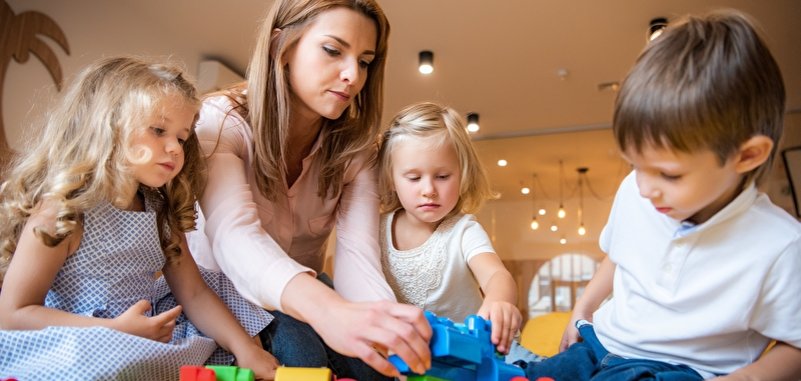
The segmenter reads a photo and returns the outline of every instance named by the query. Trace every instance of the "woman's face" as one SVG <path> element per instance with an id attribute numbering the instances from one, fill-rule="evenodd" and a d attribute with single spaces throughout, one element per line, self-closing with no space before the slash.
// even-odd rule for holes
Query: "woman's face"
<path id="1" fill-rule="evenodd" d="M 375 57 L 377 31 L 373 20 L 351 9 L 339 7 L 321 13 L 313 20 L 297 43 L 286 52 L 285 57 L 293 101 L 292 108 L 294 117 L 309 120 L 315 120 L 322 116 L 328 119 L 337 119 L 353 101 L 366 82 L 369 66 Z"/>

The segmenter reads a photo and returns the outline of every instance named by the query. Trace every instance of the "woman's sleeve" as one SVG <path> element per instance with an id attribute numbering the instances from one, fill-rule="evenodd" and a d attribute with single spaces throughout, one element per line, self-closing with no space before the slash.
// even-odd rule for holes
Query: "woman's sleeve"
<path id="1" fill-rule="evenodd" d="M 196 129 L 202 148 L 207 157 L 208 182 L 199 204 L 206 219 L 203 230 L 209 242 L 214 260 L 243 296 L 250 301 L 265 308 L 281 310 L 281 296 L 287 283 L 300 272 L 314 272 L 291 259 L 262 227 L 257 205 L 249 182 L 248 159 L 251 146 L 249 128 L 239 116 L 232 112 L 226 116 L 225 108 L 211 98 L 203 103 Z"/>
<path id="2" fill-rule="evenodd" d="M 336 253 L 334 259 L 334 282 L 337 292 L 346 299 L 352 301 L 367 301 L 388 300 L 395 301 L 396 299 L 382 272 L 378 239 L 379 211 L 379 202 L 375 167 L 369 159 L 369 152 L 366 152 L 351 163 L 351 170 L 357 171 L 353 179 L 344 185 L 338 207 L 336 227 Z"/>

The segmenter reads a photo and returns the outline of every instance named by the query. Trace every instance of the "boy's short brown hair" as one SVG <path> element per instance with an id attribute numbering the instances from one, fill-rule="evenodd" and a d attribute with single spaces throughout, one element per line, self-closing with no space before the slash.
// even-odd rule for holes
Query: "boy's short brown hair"
<path id="1" fill-rule="evenodd" d="M 715 153 L 722 165 L 745 141 L 754 136 L 763 135 L 773 139 L 774 147 L 765 163 L 747 175 L 747 180 L 762 181 L 772 164 L 778 142 L 782 134 L 785 103 L 785 91 L 780 69 L 753 23 L 747 16 L 737 11 L 716 11 L 700 17 L 686 16 L 668 27 L 664 33 L 645 48 L 624 81 L 616 101 L 613 122 L 614 133 L 621 151 L 632 147 L 640 154 L 645 144 L 687 153 L 707 148 Z"/>

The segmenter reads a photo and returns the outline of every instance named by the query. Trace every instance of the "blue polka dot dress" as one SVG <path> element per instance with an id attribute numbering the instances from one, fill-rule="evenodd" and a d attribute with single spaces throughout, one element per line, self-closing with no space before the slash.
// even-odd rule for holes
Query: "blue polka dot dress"
<path id="1" fill-rule="evenodd" d="M 180 365 L 231 364 L 234 357 L 203 334 L 182 314 L 178 319 L 170 343 L 162 343 L 107 328 L 52 327 L 33 331 L 0 331 L 0 379 L 12 378 L 26 380 L 178 380 Z M 171 309 L 176 304 L 163 277 L 156 278 L 166 261 L 157 234 L 156 210 L 160 204 L 159 195 L 147 193 L 145 199 L 146 210 L 142 212 L 120 210 L 106 203 L 84 213 L 84 230 L 80 246 L 65 262 L 46 297 L 45 305 L 77 314 L 102 318 L 115 318 L 141 299 L 150 300 L 153 308 L 148 315 L 152 316 Z M 201 276 L 220 297 L 251 336 L 255 336 L 273 320 L 269 313 L 243 299 L 223 274 L 201 268 Z"/>

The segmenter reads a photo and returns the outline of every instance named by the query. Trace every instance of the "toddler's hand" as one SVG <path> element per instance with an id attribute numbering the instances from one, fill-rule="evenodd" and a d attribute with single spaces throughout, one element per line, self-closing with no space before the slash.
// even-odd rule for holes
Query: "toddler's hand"
<path id="1" fill-rule="evenodd" d="M 252 345 L 249 345 L 245 348 L 234 353 L 236 360 L 236 365 L 243 368 L 252 369 L 257 380 L 274 380 L 276 368 L 280 365 L 277 359 L 270 353 L 261 348 L 262 347 L 254 342 Z"/>
<path id="2" fill-rule="evenodd" d="M 491 337 L 492 343 L 496 345 L 497 350 L 502 353 L 508 353 L 512 341 L 519 330 L 522 322 L 522 317 L 518 308 L 513 304 L 503 301 L 491 301 L 485 300 L 477 314 L 482 317 L 491 321 L 492 325 L 492 332 Z"/>
<path id="3" fill-rule="evenodd" d="M 115 329 L 131 334 L 150 339 L 166 343 L 172 339 L 172 334 L 175 327 L 176 321 L 182 310 L 182 306 L 177 306 L 156 316 L 150 317 L 143 315 L 152 308 L 150 302 L 146 300 L 140 300 L 119 316 L 113 320 Z"/>

